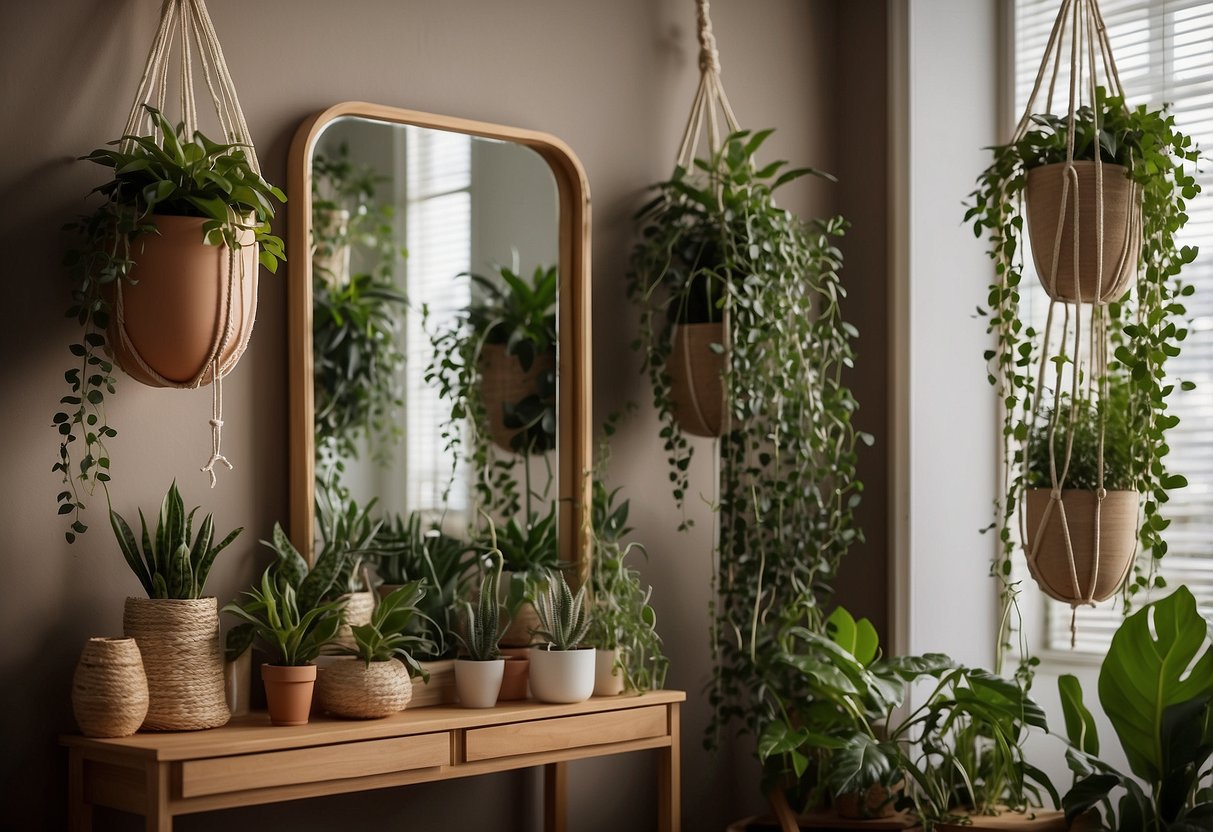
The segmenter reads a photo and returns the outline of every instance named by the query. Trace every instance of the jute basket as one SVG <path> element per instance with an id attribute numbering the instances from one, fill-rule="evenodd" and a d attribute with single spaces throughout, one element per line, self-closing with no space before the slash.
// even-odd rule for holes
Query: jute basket
<path id="1" fill-rule="evenodd" d="M 340 654 L 346 649 L 355 649 L 356 645 L 352 633 L 351 627 L 369 624 L 371 620 L 375 605 L 375 593 L 368 591 L 351 593 L 341 596 L 345 603 L 342 615 L 342 623 L 334 640 L 324 652 L 328 654 Z"/>
<path id="2" fill-rule="evenodd" d="M 230 716 L 225 697 L 223 652 L 221 644 L 217 603 L 214 597 L 192 600 L 151 599 L 131 597 L 126 600 L 123 619 L 124 633 L 138 642 L 148 683 L 149 705 L 143 728 L 149 730 L 198 730 L 224 725 Z"/>
<path id="3" fill-rule="evenodd" d="M 403 710 L 412 699 L 412 684 L 406 667 L 396 659 L 367 663 L 355 656 L 338 660 L 319 669 L 317 688 L 320 707 L 333 715 L 350 718 L 381 718 Z"/>
<path id="4" fill-rule="evenodd" d="M 480 352 L 479 367 L 481 378 L 481 393 L 488 423 L 488 432 L 494 443 L 503 449 L 512 451 L 511 443 L 520 430 L 505 427 L 505 408 L 516 404 L 531 396 L 540 395 L 540 381 L 543 375 L 554 370 L 556 362 L 555 350 L 536 355 L 529 370 L 524 371 L 517 357 L 508 353 L 506 345 L 498 344 L 484 344 Z"/>
<path id="5" fill-rule="evenodd" d="M 135 641 L 129 638 L 90 638 L 81 655 L 73 677 L 72 696 L 73 713 L 82 733 L 91 737 L 122 737 L 136 733 L 147 715 L 149 699 L 148 684 L 139 649 Z"/>
<path id="6" fill-rule="evenodd" d="M 1105 303 L 1120 299 L 1136 276 L 1142 240 L 1140 187 L 1128 178 L 1126 167 L 1102 164 L 1103 194 L 1103 276 L 1098 275 L 1099 219 L 1095 163 L 1091 161 L 1077 161 L 1073 163 L 1077 179 L 1077 201 L 1072 177 L 1066 203 L 1066 218 L 1060 243 L 1055 281 L 1051 280 L 1058 223 L 1062 208 L 1062 191 L 1067 175 L 1065 162 L 1033 168 L 1028 172 L 1025 193 L 1028 228 L 1037 274 L 1047 293 L 1056 300 Z M 1078 294 L 1075 290 L 1074 225 L 1076 212 L 1079 226 Z"/>
<path id="7" fill-rule="evenodd" d="M 1048 489 L 1036 488 L 1027 491 L 1027 529 L 1028 563 L 1031 574 L 1046 595 L 1069 604 L 1085 603 L 1088 599 L 1097 602 L 1106 600 L 1118 591 L 1130 573 L 1136 548 L 1138 504 L 1138 495 L 1131 491 L 1108 491 L 1100 511 L 1098 570 L 1095 562 L 1096 492 L 1087 490 L 1064 489 L 1060 495 L 1065 514 L 1064 524 L 1057 504 L 1049 513 L 1043 536 L 1035 542 L 1053 493 Z M 1072 576 L 1065 534 L 1067 527 L 1074 558 L 1074 572 Z M 1078 596 L 1074 591 L 1074 575 L 1078 580 Z"/>
<path id="8" fill-rule="evenodd" d="M 677 324 L 673 336 L 673 349 L 666 366 L 671 382 L 671 395 L 676 419 L 684 432 L 699 436 L 718 437 L 723 431 L 725 408 L 725 394 L 722 375 L 726 367 L 727 353 L 718 353 L 711 348 L 711 344 L 726 344 L 725 324 L 720 323 Z"/>

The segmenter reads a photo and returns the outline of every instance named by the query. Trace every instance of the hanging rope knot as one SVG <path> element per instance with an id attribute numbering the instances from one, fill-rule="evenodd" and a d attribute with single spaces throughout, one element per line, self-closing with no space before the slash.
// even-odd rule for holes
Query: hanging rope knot
<path id="1" fill-rule="evenodd" d="M 224 421 L 220 419 L 215 419 L 213 418 L 208 421 L 212 428 L 222 428 L 224 424 Z"/>
<path id="2" fill-rule="evenodd" d="M 698 36 L 700 47 L 699 65 L 702 72 L 710 72 L 718 74 L 720 70 L 719 55 L 708 12 L 709 0 L 697 0 Z"/>
<path id="3" fill-rule="evenodd" d="M 233 470 L 234 466 L 222 454 L 214 453 L 206 465 L 199 470 L 210 475 L 210 487 L 213 488 L 217 485 L 217 476 L 214 469 L 215 463 L 221 463 L 226 466 L 229 470 Z"/>
<path id="4" fill-rule="evenodd" d="M 1062 492 L 1060 488 L 1053 488 L 1050 493 L 1051 494 L 1050 499 L 1054 502 L 1060 502 L 1062 498 Z"/>
<path id="5" fill-rule="evenodd" d="M 1097 500 L 1101 502 L 1106 498 L 1108 492 L 1105 487 L 1101 487 L 1097 489 L 1096 494 Z"/>

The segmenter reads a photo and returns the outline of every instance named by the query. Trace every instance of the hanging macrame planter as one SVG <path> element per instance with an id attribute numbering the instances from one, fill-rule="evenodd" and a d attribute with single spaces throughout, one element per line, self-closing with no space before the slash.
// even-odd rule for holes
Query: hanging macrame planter
<path id="1" fill-rule="evenodd" d="M 1106 162 L 1098 139 L 1091 161 L 1075 160 L 1076 123 L 1085 96 L 1093 119 L 1093 136 L 1100 136 L 1101 122 L 1097 77 L 1102 69 L 1105 83 L 1124 96 L 1097 0 L 1064 0 L 1052 31 L 1033 90 L 1011 143 L 1017 143 L 1027 135 L 1037 97 L 1052 65 L 1046 112 L 1052 112 L 1053 93 L 1062 68 L 1063 44 L 1069 43 L 1069 110 L 1065 121 L 1066 161 L 1029 169 L 1025 191 L 1029 234 L 1038 275 L 1051 300 L 1037 367 L 1031 424 L 1047 424 L 1049 488 L 1029 488 L 1019 506 L 1022 541 L 1031 575 L 1046 595 L 1075 607 L 1107 600 L 1121 588 L 1133 569 L 1138 531 L 1139 494 L 1105 489 L 1105 441 L 1109 337 L 1106 304 L 1121 298 L 1136 278 L 1142 242 L 1141 192 L 1124 167 Z M 1076 426 L 1084 419 L 1097 420 L 1097 488 L 1068 488 Z M 1053 401 L 1044 417 L 1042 402 L 1051 364 Z M 1032 438 L 1030 433 L 1024 455 L 1024 476 L 1027 480 Z M 1055 328 L 1059 335 L 1057 355 L 1049 350 Z"/>
<path id="2" fill-rule="evenodd" d="M 137 381 L 149 386 L 191 389 L 213 383 L 211 425 L 213 453 L 203 469 L 215 484 L 215 464 L 233 465 L 221 454 L 222 378 L 234 368 L 244 352 L 252 332 L 257 306 L 258 250 L 251 217 L 237 217 L 229 207 L 230 221 L 239 226 L 238 248 L 207 244 L 203 218 L 154 214 L 150 219 L 157 233 L 141 234 L 132 240 L 130 279 L 114 281 L 107 339 L 116 364 Z M 153 126 L 145 107 L 155 95 L 157 110 L 164 110 L 173 44 L 178 43 L 178 71 L 181 117 L 187 136 L 198 127 L 194 95 L 193 59 L 197 59 L 226 142 L 241 145 L 252 171 L 261 171 L 225 60 L 203 0 L 164 0 L 160 22 L 128 119 L 124 137 L 147 135 Z"/>

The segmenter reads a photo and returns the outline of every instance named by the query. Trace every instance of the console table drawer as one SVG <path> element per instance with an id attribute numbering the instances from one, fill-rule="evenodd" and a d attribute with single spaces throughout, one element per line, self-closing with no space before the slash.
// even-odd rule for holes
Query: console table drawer
<path id="1" fill-rule="evenodd" d="M 621 711 L 546 719 L 468 730 L 466 734 L 466 760 L 475 761 L 660 737 L 668 735 L 667 710 L 666 706 L 650 706 Z"/>
<path id="2" fill-rule="evenodd" d="M 181 763 L 182 798 L 293 784 L 352 778 L 446 765 L 451 763 L 450 733 L 438 733 L 253 754 L 188 761 Z"/>

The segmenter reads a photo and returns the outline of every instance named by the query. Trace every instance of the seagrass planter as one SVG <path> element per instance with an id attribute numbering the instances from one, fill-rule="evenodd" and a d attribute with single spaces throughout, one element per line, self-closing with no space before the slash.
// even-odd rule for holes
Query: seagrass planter
<path id="1" fill-rule="evenodd" d="M 1102 273 L 1099 267 L 1100 204 L 1095 161 L 1074 161 L 1071 175 L 1065 162 L 1042 166 L 1028 170 L 1025 192 L 1027 223 L 1037 274 L 1047 293 L 1055 299 L 1068 302 L 1105 303 L 1121 298 L 1136 277 L 1142 242 L 1141 199 L 1140 187 L 1129 178 L 1126 167 L 1102 163 Z M 1064 209 L 1065 217 L 1059 246 L 1057 239 L 1058 223 Z M 1074 244 L 1076 218 L 1079 241 L 1076 264 Z M 1067 178 L 1070 184 L 1063 205 L 1063 192 Z M 1053 270 L 1055 249 L 1057 254 L 1055 275 Z"/>
<path id="2" fill-rule="evenodd" d="M 148 684 L 139 649 L 133 638 L 89 638 L 75 670 L 72 687 L 72 705 L 77 724 L 84 735 L 91 737 L 123 737 L 135 733 L 143 723 L 148 710 Z"/>
<path id="3" fill-rule="evenodd" d="M 1027 542 L 1029 571 L 1044 593 L 1056 600 L 1071 604 L 1105 601 L 1119 590 L 1131 571 L 1136 549 L 1138 505 L 1138 495 L 1131 491 L 1108 491 L 1099 512 L 1098 525 L 1096 518 L 1097 495 L 1093 490 L 1062 489 L 1060 501 L 1050 509 L 1052 491 L 1041 487 L 1027 490 Z M 1098 559 L 1096 555 L 1095 535 L 1097 524 L 1099 535 Z M 1073 574 L 1069 554 L 1071 548 L 1073 552 Z M 1067 528 L 1070 542 L 1068 550 L 1066 539 Z M 1064 523 L 1061 510 L 1064 506 Z"/>
<path id="4" fill-rule="evenodd" d="M 355 657 L 347 657 L 327 664 L 319 670 L 316 691 L 321 709 L 339 717 L 366 719 L 382 718 L 405 709 L 412 697 L 413 687 L 406 667 L 396 659 L 367 662 Z"/>
<path id="5" fill-rule="evenodd" d="M 505 423 L 506 410 L 531 397 L 539 397 L 549 403 L 554 401 L 554 389 L 545 394 L 542 384 L 544 375 L 554 372 L 556 365 L 556 354 L 554 349 L 537 354 L 528 370 L 524 370 L 517 356 L 508 354 L 506 344 L 483 344 L 479 358 L 479 370 L 481 378 L 481 395 L 487 420 L 489 436 L 498 447 L 513 452 L 512 443 L 521 429 L 507 427 Z"/>
<path id="6" fill-rule="evenodd" d="M 723 375 L 727 365 L 728 353 L 713 349 L 713 345 L 720 347 L 727 343 L 725 323 L 706 323 L 677 324 L 672 335 L 672 350 L 665 368 L 671 382 L 670 392 L 675 417 L 683 432 L 704 437 L 719 437 L 723 431 L 726 402 Z"/>
<path id="7" fill-rule="evenodd" d="M 344 602 L 342 614 L 342 623 L 332 643 L 323 652 L 330 654 L 341 653 L 345 650 L 356 649 L 351 627 L 369 624 L 376 604 L 376 597 L 375 593 L 368 591 L 349 593 L 341 597 Z"/>
<path id="8" fill-rule="evenodd" d="M 123 620 L 124 634 L 137 642 L 147 679 L 149 698 L 148 711 L 142 727 L 148 730 L 198 730 L 224 725 L 230 717 L 225 695 L 224 668 L 217 603 L 214 597 L 190 600 L 131 598 L 126 599 Z"/>
<path id="9" fill-rule="evenodd" d="M 204 244 L 202 218 L 158 215 L 151 217 L 159 233 L 138 235 L 130 245 L 133 264 L 128 280 L 121 283 L 121 313 L 115 296 L 106 339 L 116 363 L 135 380 L 153 387 L 166 386 L 156 375 L 171 383 L 186 384 L 201 374 L 202 385 L 214 381 L 208 359 L 217 348 L 221 373 L 229 370 L 241 356 L 251 336 L 256 312 L 258 276 L 258 249 L 251 229 L 241 232 L 242 245 L 233 260 L 227 247 Z M 229 298 L 229 273 L 232 265 L 237 269 Z M 231 323 L 228 331 L 228 306 L 231 302 Z"/>

